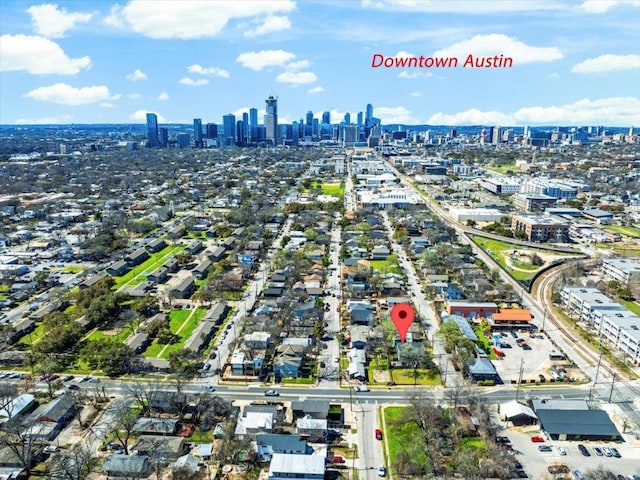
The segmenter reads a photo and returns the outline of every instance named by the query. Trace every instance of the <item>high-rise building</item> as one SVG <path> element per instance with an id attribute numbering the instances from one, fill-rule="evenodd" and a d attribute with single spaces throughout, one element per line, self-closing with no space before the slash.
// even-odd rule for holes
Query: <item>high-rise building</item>
<path id="1" fill-rule="evenodd" d="M 185 133 L 179 133 L 176 138 L 177 147 L 180 149 L 189 148 L 190 144 L 190 138 L 189 134 Z"/>
<path id="2" fill-rule="evenodd" d="M 249 113 L 249 126 L 252 127 L 257 127 L 258 125 L 258 110 L 255 108 L 250 108 Z"/>
<path id="3" fill-rule="evenodd" d="M 202 120 L 196 117 L 193 121 L 193 125 L 194 131 L 193 136 L 196 149 L 197 148 L 202 148 L 203 146 L 202 137 L 203 139 L 202 130 Z"/>
<path id="4" fill-rule="evenodd" d="M 159 130 L 158 140 L 159 142 L 159 146 L 165 148 L 168 146 L 169 140 L 168 128 L 164 127 L 160 127 Z"/>
<path id="5" fill-rule="evenodd" d="M 331 124 L 331 116 L 330 112 L 326 111 L 322 113 L 322 123 L 325 124 Z"/>
<path id="6" fill-rule="evenodd" d="M 157 115 L 154 113 L 146 113 L 147 131 L 147 145 L 152 148 L 160 146 L 158 134 L 158 126 Z"/>
<path id="7" fill-rule="evenodd" d="M 351 117 L 349 112 L 346 112 L 344 116 L 344 122 L 346 125 L 350 125 L 351 123 Z"/>
<path id="8" fill-rule="evenodd" d="M 363 124 L 363 112 L 358 112 L 357 117 L 357 124 L 358 126 L 362 126 Z"/>
<path id="9" fill-rule="evenodd" d="M 238 120 L 236 123 L 236 144 L 239 146 L 245 145 L 244 144 L 245 128 L 245 124 L 243 120 Z"/>
<path id="10" fill-rule="evenodd" d="M 236 128 L 236 124 L 235 115 L 231 114 L 223 115 L 223 140 L 222 144 L 225 146 L 234 146 L 236 139 L 236 134 L 235 130 Z"/>
<path id="11" fill-rule="evenodd" d="M 217 124 L 213 123 L 208 123 L 206 126 L 206 137 L 210 139 L 215 139 L 218 137 L 218 133 Z"/>
<path id="12" fill-rule="evenodd" d="M 242 118 L 243 126 L 242 137 L 242 141 L 244 145 L 247 145 L 251 143 L 250 133 L 249 122 L 249 114 L 245 112 L 244 111 Z"/>
<path id="13" fill-rule="evenodd" d="M 313 121 L 313 113 L 312 111 L 308 111 L 306 114 L 306 125 L 312 125 Z"/>
<path id="14" fill-rule="evenodd" d="M 366 126 L 370 126 L 370 122 L 373 118 L 373 108 L 372 104 L 367 104 L 366 108 L 366 112 L 365 121 Z"/>
<path id="15" fill-rule="evenodd" d="M 267 142 L 271 141 L 273 146 L 278 145 L 279 138 L 279 133 L 277 113 L 277 98 L 270 96 L 265 100 L 266 106 L 266 111 L 264 124 L 266 129 Z"/>

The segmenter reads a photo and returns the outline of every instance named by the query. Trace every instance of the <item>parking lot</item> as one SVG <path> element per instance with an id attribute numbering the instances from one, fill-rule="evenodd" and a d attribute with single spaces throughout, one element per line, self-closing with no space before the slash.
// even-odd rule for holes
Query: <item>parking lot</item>
<path id="1" fill-rule="evenodd" d="M 562 375 L 566 381 L 580 381 L 586 379 L 583 373 L 570 367 L 572 363 L 570 359 L 560 360 L 550 360 L 549 353 L 556 348 L 544 333 L 518 331 L 515 338 L 511 332 L 504 332 L 501 341 L 502 346 L 498 347 L 504 356 L 493 361 L 498 372 L 504 383 L 516 383 L 520 377 L 520 370 L 522 366 L 522 383 L 544 383 L 554 381 L 552 375 L 558 378 L 556 374 L 551 372 L 553 366 L 557 369 L 564 368 Z"/>
<path id="2" fill-rule="evenodd" d="M 630 436 L 625 436 L 625 443 L 605 442 L 556 441 L 545 439 L 544 443 L 536 443 L 531 441 L 532 436 L 541 435 L 537 432 L 525 433 L 518 429 L 506 429 L 499 434 L 509 438 L 517 459 L 522 464 L 530 479 L 548 478 L 548 466 L 556 464 L 565 464 L 572 470 L 577 468 L 583 473 L 601 466 L 617 474 L 628 475 L 640 475 L 640 441 Z M 601 448 L 605 446 L 613 447 L 619 451 L 621 457 L 619 458 L 596 455 L 594 447 Z M 584 444 L 591 456 L 584 456 L 578 448 L 578 444 Z M 539 451 L 540 445 L 550 446 L 552 451 Z M 560 454 L 559 446 L 564 449 L 565 455 Z M 574 478 L 569 474 L 566 478 Z"/>

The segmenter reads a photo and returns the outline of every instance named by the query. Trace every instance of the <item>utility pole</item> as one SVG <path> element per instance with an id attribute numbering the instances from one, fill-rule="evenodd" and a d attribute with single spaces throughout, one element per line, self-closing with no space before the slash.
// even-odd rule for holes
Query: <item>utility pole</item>
<path id="1" fill-rule="evenodd" d="M 594 381 L 589 393 L 589 402 L 593 401 L 593 396 L 594 390 L 596 386 L 597 380 L 599 373 L 603 351 L 601 350 L 599 354 L 598 361 L 594 378 Z"/>
<path id="2" fill-rule="evenodd" d="M 608 403 L 611 403 L 613 391 L 616 379 L 616 373 L 613 373 L 612 377 L 612 381 L 608 399 Z"/>
<path id="3" fill-rule="evenodd" d="M 522 381 L 524 366 L 524 358 L 521 358 L 521 362 L 519 371 L 519 375 L 517 384 L 516 395 L 516 399 L 514 400 L 518 401 L 519 393 L 520 389 L 520 385 Z"/>

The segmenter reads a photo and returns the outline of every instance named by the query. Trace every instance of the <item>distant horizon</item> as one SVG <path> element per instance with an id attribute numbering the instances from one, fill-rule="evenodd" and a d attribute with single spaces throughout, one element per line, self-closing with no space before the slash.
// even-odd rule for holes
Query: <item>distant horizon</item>
<path id="1" fill-rule="evenodd" d="M 207 123 L 222 124 L 222 114 L 238 115 L 256 107 L 261 124 L 268 96 L 278 97 L 278 123 L 290 124 L 310 110 L 317 119 L 327 110 L 334 125 L 349 111 L 353 117 L 370 103 L 383 125 L 601 125 L 640 126 L 640 53 L 637 27 L 640 23 L 640 1 L 620 0 L 432 0 L 428 1 L 356 0 L 345 2 L 325 0 L 237 0 L 216 4 L 216 0 L 164 0 L 160 3 L 144 0 L 58 0 L 55 4 L 37 0 L 3 0 L 0 4 L 0 125 L 144 123 L 146 112 L 156 112 L 160 124 L 188 124 L 196 117 Z"/>

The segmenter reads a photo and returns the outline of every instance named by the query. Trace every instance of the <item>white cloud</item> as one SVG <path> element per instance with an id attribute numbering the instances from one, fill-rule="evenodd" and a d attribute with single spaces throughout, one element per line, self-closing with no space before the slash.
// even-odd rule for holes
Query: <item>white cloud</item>
<path id="1" fill-rule="evenodd" d="M 109 25 L 119 27 L 128 26 L 134 31 L 145 36 L 156 39 L 189 39 L 215 37 L 221 34 L 230 20 L 289 12 L 295 9 L 295 2 L 291 0 L 277 0 L 218 2 L 213 3 L 207 0 L 192 0 L 187 2 L 175 0 L 164 1 L 160 4 L 143 0 L 131 0 L 125 7 L 113 9 L 105 21 Z M 264 23 L 263 28 L 268 28 Z"/>
<path id="2" fill-rule="evenodd" d="M 285 67 L 287 70 L 298 70 L 310 67 L 311 63 L 307 60 L 299 60 L 301 61 L 297 61 L 291 62 L 286 64 Z"/>
<path id="3" fill-rule="evenodd" d="M 138 100 L 142 98 L 142 95 L 138 93 L 134 93 L 127 95 L 127 97 L 132 100 Z"/>
<path id="4" fill-rule="evenodd" d="M 559 76 L 560 75 L 556 72 L 551 72 L 553 73 L 549 73 L 546 77 L 550 79 L 558 78 Z"/>
<path id="5" fill-rule="evenodd" d="M 168 101 L 170 98 L 167 92 L 165 91 L 164 91 L 160 93 L 157 98 L 158 101 Z"/>
<path id="6" fill-rule="evenodd" d="M 40 87 L 25 94 L 24 96 L 36 100 L 71 106 L 76 106 L 89 104 L 106 100 L 114 100 L 120 98 L 120 95 L 112 95 L 107 86 L 96 86 L 76 88 L 64 83 L 59 83 L 45 87 Z"/>
<path id="7" fill-rule="evenodd" d="M 421 122 L 414 116 L 410 110 L 403 106 L 399 106 L 395 107 L 375 107 L 374 116 L 381 119 L 382 124 L 400 123 L 407 124 L 416 124 Z"/>
<path id="8" fill-rule="evenodd" d="M 309 94 L 315 94 L 324 92 L 324 88 L 321 86 L 317 86 L 310 88 L 308 91 Z"/>
<path id="9" fill-rule="evenodd" d="M 421 97 L 422 95 L 422 93 L 418 92 L 411 92 L 410 96 L 411 95 L 413 97 Z"/>
<path id="10" fill-rule="evenodd" d="M 593 58 L 587 59 L 575 65 L 572 69 L 573 73 L 594 74 L 635 69 L 640 69 L 640 55 L 635 54 L 621 55 L 606 54 Z"/>
<path id="11" fill-rule="evenodd" d="M 204 67 L 198 64 L 194 64 L 187 67 L 187 70 L 191 73 L 195 73 L 195 74 L 215 76 L 225 78 L 230 78 L 229 72 L 221 68 L 215 67 Z"/>
<path id="12" fill-rule="evenodd" d="M 104 108 L 115 108 L 116 105 L 112 103 L 108 102 L 102 102 L 104 103 L 100 103 L 100 106 Z"/>
<path id="13" fill-rule="evenodd" d="M 299 72 L 287 71 L 280 74 L 276 77 L 276 81 L 283 83 L 298 84 L 303 84 L 314 83 L 317 79 L 316 73 L 310 72 Z"/>
<path id="14" fill-rule="evenodd" d="M 183 85 L 190 86 L 203 86 L 208 84 L 209 80 L 205 78 L 200 78 L 195 80 L 188 77 L 183 77 L 183 78 L 179 80 L 179 83 Z"/>
<path id="15" fill-rule="evenodd" d="M 68 124 L 72 122 L 73 116 L 68 114 L 56 115 L 58 116 L 35 118 L 22 118 L 18 119 L 13 123 L 23 125 L 46 124 Z"/>
<path id="16" fill-rule="evenodd" d="M 439 112 L 433 115 L 428 119 L 427 123 L 433 125 L 474 125 L 495 124 L 508 125 L 512 124 L 512 118 L 498 111 L 481 111 L 475 108 L 451 115 Z"/>
<path id="17" fill-rule="evenodd" d="M 5 34 L 0 37 L 0 71 L 16 71 L 25 70 L 32 74 L 49 74 L 74 75 L 91 66 L 91 61 L 88 56 L 72 59 L 67 56 L 57 43 L 41 36 L 15 35 Z"/>
<path id="18" fill-rule="evenodd" d="M 159 123 L 166 123 L 166 119 L 162 115 L 157 112 L 154 112 L 150 110 L 141 109 L 129 115 L 129 120 L 135 122 L 146 123 L 146 117 L 147 113 L 156 113 L 157 117 Z"/>
<path id="19" fill-rule="evenodd" d="M 41 4 L 43 5 L 32 6 L 26 10 L 30 14 L 35 33 L 50 38 L 58 38 L 63 37 L 66 31 L 72 28 L 77 24 L 89 22 L 94 14 L 90 13 L 79 13 L 81 12 L 70 13 L 64 8 L 60 9 L 54 4 Z"/>
<path id="20" fill-rule="evenodd" d="M 516 39 L 502 34 L 485 34 L 481 35 L 477 35 L 467 40 L 462 41 L 440 50 L 434 52 L 433 57 L 456 57 L 463 61 L 470 54 L 477 56 L 489 56 L 502 55 L 513 58 L 515 65 L 528 63 L 549 62 L 563 58 L 562 52 L 556 47 L 537 47 L 528 45 Z"/>
<path id="21" fill-rule="evenodd" d="M 472 109 L 454 114 L 437 113 L 429 118 L 427 123 L 435 125 L 485 125 L 489 124 L 512 125 L 590 125 L 597 124 L 615 126 L 626 126 L 640 124 L 640 97 L 613 97 L 595 100 L 585 99 L 569 104 L 557 106 L 543 106 L 524 107 L 511 114 L 495 111 L 484 112 L 476 109 Z"/>
<path id="22" fill-rule="evenodd" d="M 129 73 L 131 74 L 126 75 L 127 80 L 134 82 L 136 81 L 147 80 L 147 75 L 139 69 L 137 69 L 133 71 L 135 72 Z"/>
<path id="23" fill-rule="evenodd" d="M 404 70 L 400 72 L 397 76 L 399 78 L 412 79 L 416 78 L 425 77 L 423 78 L 433 77 L 433 74 L 430 72 L 426 72 L 412 71 L 412 72 Z"/>
<path id="24" fill-rule="evenodd" d="M 262 35 L 273 32 L 287 30 L 291 28 L 291 22 L 287 16 L 269 16 L 264 19 L 263 23 L 254 29 L 249 30 L 245 31 L 244 36 L 249 37 L 253 37 Z"/>
<path id="25" fill-rule="evenodd" d="M 516 12 L 542 10 L 559 10 L 567 8 L 560 2 L 532 0 L 522 0 L 513 2 L 501 0 L 486 0 L 482 2 L 459 0 L 436 1 L 424 0 L 362 0 L 361 5 L 366 8 L 385 9 L 400 11 L 414 12 L 439 13 L 480 14 L 493 14 L 501 12 Z"/>
<path id="26" fill-rule="evenodd" d="M 640 1 L 638 0 L 627 1 L 613 0 L 585 0 L 580 6 L 581 9 L 587 13 L 596 14 L 600 14 L 605 13 L 611 9 L 620 5 L 629 5 L 637 7 L 640 7 Z"/>
<path id="27" fill-rule="evenodd" d="M 244 67 L 259 71 L 266 67 L 277 66 L 283 67 L 295 59 L 295 54 L 282 50 L 264 50 L 257 52 L 246 52 L 241 54 L 236 58 L 236 62 L 240 64 Z"/>

